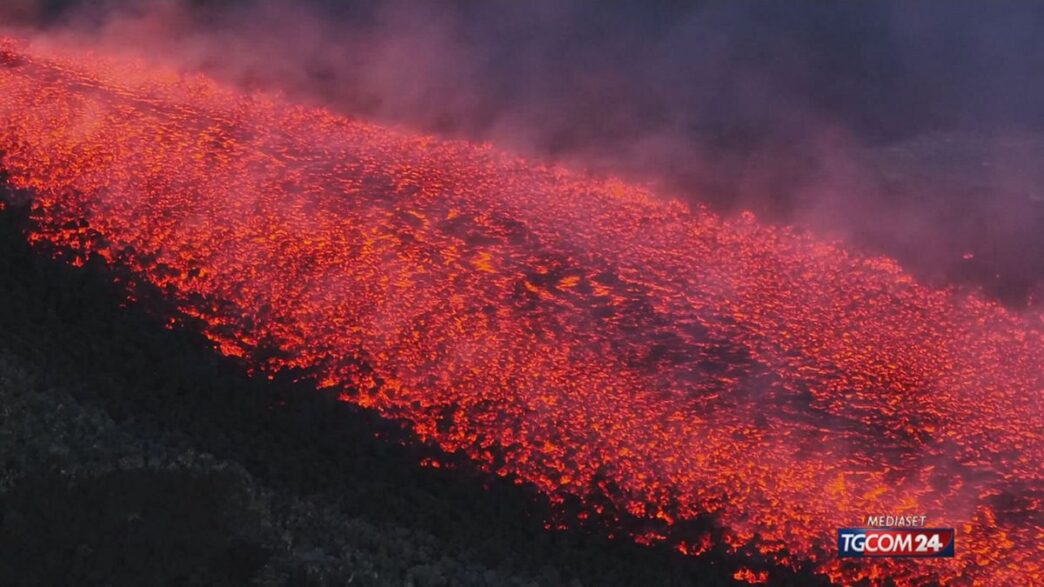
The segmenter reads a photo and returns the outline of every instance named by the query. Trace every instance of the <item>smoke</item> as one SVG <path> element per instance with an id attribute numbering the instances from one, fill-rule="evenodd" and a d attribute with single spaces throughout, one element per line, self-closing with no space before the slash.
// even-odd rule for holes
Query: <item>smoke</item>
<path id="1" fill-rule="evenodd" d="M 199 70 L 244 88 L 282 92 L 295 101 L 325 106 L 346 114 L 446 136 L 485 141 L 529 157 L 649 184 L 664 196 L 705 203 L 726 214 L 749 209 L 771 222 L 799 224 L 868 252 L 892 255 L 925 281 L 943 284 L 972 284 L 1016 307 L 1044 297 L 1044 147 L 1044 82 L 1032 72 L 1044 70 L 1044 7 L 1023 3 L 841 3 L 777 4 L 730 2 L 651 6 L 638 2 L 601 3 L 592 1 L 482 2 L 189 1 L 79 2 L 5 2 L 0 14 L 8 23 L 34 29 L 37 42 L 73 42 L 92 48 L 130 52 L 188 70 Z"/>

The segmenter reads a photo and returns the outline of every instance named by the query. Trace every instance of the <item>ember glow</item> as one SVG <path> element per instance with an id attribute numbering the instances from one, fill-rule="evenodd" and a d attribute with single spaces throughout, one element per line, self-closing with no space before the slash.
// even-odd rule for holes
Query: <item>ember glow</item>
<path id="1" fill-rule="evenodd" d="M 708 537 L 681 531 L 686 519 L 713 519 L 722 529 L 714 539 L 731 551 L 758 550 L 771 564 L 812 568 L 839 583 L 892 580 L 905 584 L 960 580 L 1002 585 L 1044 583 L 1041 434 L 1044 349 L 1040 317 L 1015 316 L 990 300 L 922 287 L 889 259 L 860 256 L 796 231 L 761 224 L 748 214 L 733 221 L 652 197 L 640 188 L 536 165 L 483 146 L 409 134 L 256 95 L 239 94 L 200 77 L 156 73 L 141 63 L 7 43 L 0 45 L 0 152 L 9 183 L 33 194 L 31 242 L 76 265 L 98 258 L 159 289 L 177 308 L 170 321 L 199 325 L 222 353 L 239 357 L 258 373 L 303 372 L 321 387 L 342 390 L 344 399 L 409 423 L 420 439 L 468 456 L 481 469 L 533 484 L 557 504 L 571 497 L 584 505 L 581 517 L 601 518 L 643 544 L 663 542 L 696 557 L 712 546 Z M 835 550 L 836 528 L 861 524 L 868 514 L 926 514 L 931 525 L 957 527 L 956 559 L 839 562 Z M 772 577 L 757 568 L 737 571 L 736 579 L 762 583 Z M 620 516 L 647 522 L 631 531 Z"/>

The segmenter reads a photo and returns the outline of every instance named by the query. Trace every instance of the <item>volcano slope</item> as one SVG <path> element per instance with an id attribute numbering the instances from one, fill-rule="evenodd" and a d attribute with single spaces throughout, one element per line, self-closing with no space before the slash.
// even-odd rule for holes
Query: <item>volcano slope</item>
<path id="1" fill-rule="evenodd" d="M 406 134 L 261 96 L 236 94 L 203 79 L 158 74 L 141 64 L 53 51 L 28 52 L 8 43 L 0 71 L 3 166 L 13 187 L 32 191 L 30 243 L 76 266 L 94 262 L 123 269 L 128 292 L 143 285 L 161 291 L 167 325 L 197 330 L 254 374 L 311 382 L 348 402 L 407 424 L 420 442 L 469 459 L 474 468 L 533 487 L 553 505 L 549 529 L 595 519 L 642 544 L 662 544 L 694 557 L 721 544 L 730 552 L 752 551 L 783 568 L 805 568 L 842 583 L 887 577 L 909 584 L 963 577 L 1001 585 L 1039 579 L 1042 350 L 1039 317 L 1017 316 L 982 298 L 924 288 L 888 259 L 862 257 L 796 232 L 760 224 L 748 215 L 732 221 L 652 198 L 639 188 L 531 164 L 485 147 Z M 882 510 L 926 514 L 936 525 L 958 527 L 963 547 L 958 558 L 926 565 L 903 560 L 844 565 L 832 556 L 834 530 Z"/>
<path id="2" fill-rule="evenodd" d="M 216 355 L 206 340 L 188 330 L 169 330 L 140 304 L 125 306 L 125 290 L 112 284 L 117 274 L 95 262 L 80 270 L 33 252 L 24 240 L 28 211 L 15 205 L 0 215 L 0 386 L 0 576 L 4 585 L 104 584 L 123 585 L 162 584 L 477 585 L 718 585 L 752 565 L 748 556 L 731 556 L 721 547 L 695 560 L 665 547 L 650 549 L 624 540 L 606 541 L 604 527 L 549 533 L 543 526 L 551 511 L 535 492 L 493 476 L 417 466 L 425 458 L 453 464 L 450 456 L 409 443 L 403 428 L 303 384 L 246 376 L 240 363 Z M 777 577 L 808 585 L 815 576 L 776 569 Z M 158 303 L 158 292 L 138 290 L 140 298 Z"/>

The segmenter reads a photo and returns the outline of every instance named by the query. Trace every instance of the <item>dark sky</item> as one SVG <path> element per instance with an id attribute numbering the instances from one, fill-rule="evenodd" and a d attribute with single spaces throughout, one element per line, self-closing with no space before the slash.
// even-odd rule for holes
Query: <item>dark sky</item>
<path id="1" fill-rule="evenodd" d="M 870 136 L 888 138 L 929 129 L 959 127 L 1044 127 L 1044 5 L 1032 2 L 980 2 L 953 0 L 928 2 L 665 2 L 570 0 L 515 2 L 394 2 L 323 0 L 272 3 L 254 0 L 93 2 L 54 0 L 37 3 L 38 21 L 57 23 L 103 21 L 118 15 L 170 12 L 170 5 L 179 4 L 213 33 L 242 34 L 247 29 L 274 33 L 273 38 L 259 39 L 297 54 L 315 41 L 295 37 L 305 23 L 321 35 L 328 53 L 355 46 L 351 37 L 361 35 L 446 37 L 467 59 L 438 64 L 450 80 L 466 74 L 483 85 L 482 118 L 496 115 L 519 100 L 534 100 L 576 110 L 605 112 L 595 93 L 612 91 L 613 107 L 640 116 L 648 110 L 666 111 L 698 126 L 732 125 L 787 126 L 780 110 L 810 108 L 819 116 L 833 114 Z"/>

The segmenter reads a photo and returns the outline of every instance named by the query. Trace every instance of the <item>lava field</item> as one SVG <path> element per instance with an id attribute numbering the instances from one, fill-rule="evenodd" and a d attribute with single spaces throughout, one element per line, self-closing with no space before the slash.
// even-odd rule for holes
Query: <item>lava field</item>
<path id="1" fill-rule="evenodd" d="M 467 458 L 470 468 L 538 489 L 561 513 L 546 520 L 548 531 L 597 520 L 612 537 L 664 545 L 695 558 L 717 545 L 734 552 L 751 550 L 778 567 L 810 567 L 833 582 L 1032 584 L 1044 581 L 1041 399 L 1044 386 L 1042 316 L 1015 312 L 979 295 L 923 286 L 891 259 L 867 256 L 797 230 L 763 223 L 748 213 L 732 219 L 656 196 L 637 186 L 533 163 L 483 145 L 419 135 L 224 87 L 202 76 L 182 76 L 119 57 L 34 48 L 9 39 L 0 44 L 0 165 L 10 184 L 31 201 L 28 240 L 36 250 L 76 266 L 98 261 L 123 272 L 128 298 L 139 284 L 159 290 L 167 304 L 156 308 L 170 328 L 196 330 L 258 377 L 290 376 L 390 419 L 407 423 L 419 442 Z M 954 559 L 841 562 L 835 555 L 836 528 L 858 525 L 876 513 L 926 514 L 932 525 L 957 528 L 957 555 Z M 737 581 L 767 582 L 767 571 L 737 572 Z"/>

